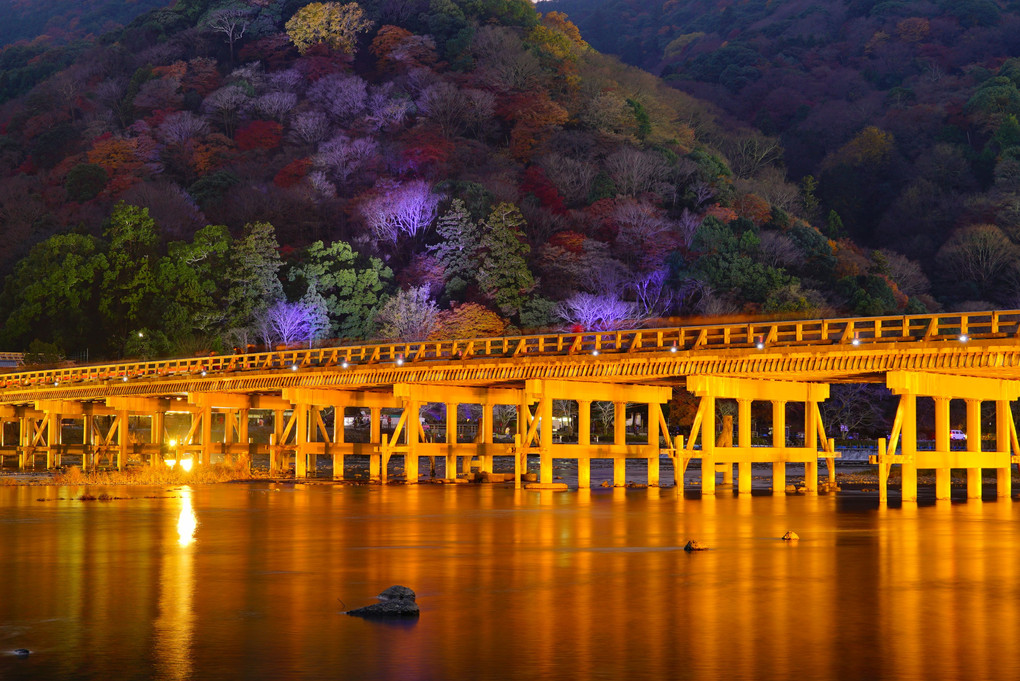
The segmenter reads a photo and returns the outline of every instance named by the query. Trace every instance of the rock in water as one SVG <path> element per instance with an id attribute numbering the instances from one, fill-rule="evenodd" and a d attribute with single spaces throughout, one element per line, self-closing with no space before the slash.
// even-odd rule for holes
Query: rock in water
<path id="1" fill-rule="evenodd" d="M 378 595 L 379 600 L 384 601 L 396 599 L 399 600 L 409 600 L 414 601 L 416 597 L 415 591 L 407 587 L 398 585 L 395 585 L 388 588 Z"/>
<path id="2" fill-rule="evenodd" d="M 685 552 L 703 551 L 708 550 L 708 546 L 698 541 L 694 540 L 690 540 L 684 547 Z"/>
<path id="3" fill-rule="evenodd" d="M 799 536 L 791 530 L 783 535 L 781 539 L 787 541 L 799 540 Z"/>
<path id="4" fill-rule="evenodd" d="M 379 603 L 349 611 L 345 614 L 367 618 L 394 618 L 417 617 L 421 614 L 415 600 L 415 592 L 406 586 L 394 585 L 379 594 Z"/>
<path id="5" fill-rule="evenodd" d="M 13 650 L 13 654 L 19 657 L 26 657 L 30 655 L 30 651 L 28 649 L 20 648 Z"/>

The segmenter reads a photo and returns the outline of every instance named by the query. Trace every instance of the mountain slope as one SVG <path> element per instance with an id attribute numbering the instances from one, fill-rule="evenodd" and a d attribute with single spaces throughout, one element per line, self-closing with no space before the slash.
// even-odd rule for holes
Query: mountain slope
<path id="1" fill-rule="evenodd" d="M 611 328 L 669 315 L 749 313 L 817 315 L 832 311 L 873 314 L 921 311 L 934 305 L 918 266 L 895 253 L 864 250 L 848 240 L 828 239 L 805 219 L 799 189 L 785 181 L 773 141 L 746 128 L 721 125 L 717 111 L 646 73 L 594 52 L 567 17 L 554 12 L 538 15 L 527 0 L 350 3 L 216 2 L 196 0 L 143 14 L 122 31 L 64 53 L 69 65 L 0 109 L 0 239 L 17 246 L 4 252 L 0 342 L 13 349 L 48 343 L 67 353 L 162 354 L 332 338 L 440 336 L 541 327 Z"/>

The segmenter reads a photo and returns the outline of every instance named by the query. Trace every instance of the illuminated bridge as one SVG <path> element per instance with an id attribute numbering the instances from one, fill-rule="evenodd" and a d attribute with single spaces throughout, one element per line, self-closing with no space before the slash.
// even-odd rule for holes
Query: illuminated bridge
<path id="1" fill-rule="evenodd" d="M 87 469 L 102 466 L 126 467 L 132 459 L 157 465 L 186 456 L 201 465 L 225 455 L 245 458 L 268 453 L 272 470 L 279 471 L 293 455 L 297 479 L 315 473 L 318 456 L 332 457 L 334 476 L 343 477 L 345 456 L 368 456 L 370 477 L 386 481 L 391 456 L 402 457 L 405 481 L 418 481 L 420 456 L 445 459 L 445 476 L 452 480 L 476 464 L 482 474 L 493 474 L 493 456 L 513 456 L 515 481 L 519 486 L 530 454 L 539 456 L 538 486 L 553 485 L 553 458 L 577 460 L 580 486 L 589 486 L 591 459 L 612 459 L 614 484 L 623 485 L 627 459 L 646 460 L 648 484 L 658 485 L 660 454 L 671 456 L 677 472 L 698 458 L 704 473 L 722 467 L 725 481 L 737 464 L 739 492 L 750 493 L 752 463 L 771 463 L 773 491 L 785 491 L 787 463 L 803 464 L 807 492 L 818 490 L 818 461 L 825 458 L 831 481 L 839 454 L 824 429 L 818 405 L 828 397 L 831 383 L 883 383 L 900 399 L 889 439 L 880 441 L 877 457 L 883 500 L 891 465 L 901 466 L 903 500 L 916 500 L 918 468 L 936 470 L 936 498 L 949 498 L 951 469 L 967 469 L 968 497 L 980 497 L 982 469 L 995 469 L 997 495 L 1010 496 L 1010 470 L 1020 452 L 1010 403 L 1020 398 L 1020 310 L 976 313 L 742 323 L 460 340 L 388 343 L 96 365 L 0 374 L 1 460 L 27 470 L 44 457 L 48 469 L 74 457 Z M 662 407 L 681 385 L 700 399 L 689 438 L 670 438 Z M 553 428 L 553 400 L 577 402 L 577 443 L 562 443 Z M 751 409 L 754 402 L 771 403 L 772 446 L 751 446 Z M 934 399 L 934 450 L 918 451 L 917 397 Z M 592 403 L 613 403 L 613 442 L 591 442 Z M 457 442 L 457 404 L 480 405 L 482 415 L 474 442 Z M 950 447 L 950 400 L 966 401 L 966 450 Z M 739 433 L 717 435 L 716 400 L 737 400 Z M 627 442 L 627 405 L 646 405 L 643 442 Z M 804 441 L 787 444 L 787 404 L 802 403 Z M 366 442 L 347 442 L 346 413 L 369 413 Z M 983 451 L 981 406 L 994 402 L 994 451 Z M 445 428 L 429 428 L 420 417 L 423 404 L 445 403 Z M 514 433 L 494 433 L 494 406 L 515 410 Z M 253 418 L 273 425 L 269 443 L 254 444 L 248 430 Z M 187 422 L 187 432 L 171 440 L 165 427 L 168 413 Z M 702 474 L 702 492 L 715 492 L 716 475 Z M 384 409 L 392 422 L 384 433 Z"/>

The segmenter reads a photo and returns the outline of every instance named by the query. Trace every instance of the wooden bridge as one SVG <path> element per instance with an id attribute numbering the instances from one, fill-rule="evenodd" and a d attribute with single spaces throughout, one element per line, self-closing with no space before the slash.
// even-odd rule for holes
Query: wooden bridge
<path id="1" fill-rule="evenodd" d="M 918 468 L 936 470 L 936 498 L 949 498 L 951 469 L 967 469 L 969 497 L 980 496 L 982 469 L 995 469 L 997 494 L 1009 497 L 1011 467 L 1020 451 L 1010 403 L 1020 398 L 1020 310 L 976 313 L 697 325 L 669 328 L 439 341 L 385 343 L 153 361 L 123 362 L 0 374 L 0 462 L 33 469 L 44 456 L 47 469 L 72 460 L 88 469 L 100 466 L 126 467 L 134 459 L 155 465 L 190 458 L 201 466 L 225 455 L 247 458 L 267 453 L 274 472 L 288 465 L 292 455 L 297 478 L 316 473 L 318 456 L 332 457 L 334 477 L 342 477 L 346 456 L 368 456 L 370 477 L 386 481 L 391 456 L 403 457 L 403 474 L 408 483 L 419 480 L 419 457 L 445 460 L 444 476 L 452 480 L 477 465 L 483 474 L 493 474 L 493 457 L 513 457 L 515 483 L 520 484 L 530 454 L 539 456 L 538 485 L 553 484 L 553 459 L 576 459 L 580 486 L 589 486 L 591 459 L 612 459 L 615 485 L 623 485 L 627 459 L 646 460 L 648 484 L 658 485 L 660 454 L 671 456 L 676 471 L 684 471 L 692 459 L 701 459 L 703 493 L 715 492 L 717 467 L 729 481 L 736 463 L 738 492 L 751 492 L 751 463 L 770 463 L 775 492 L 785 491 L 786 463 L 803 464 L 807 492 L 818 491 L 818 459 L 825 459 L 830 480 L 839 454 L 826 434 L 819 409 L 833 383 L 883 383 L 900 399 L 889 440 L 881 442 L 877 456 L 883 500 L 891 465 L 901 466 L 903 500 L 916 500 Z M 700 398 L 689 438 L 670 438 L 663 407 L 680 386 Z M 560 442 L 553 430 L 553 400 L 573 400 L 577 405 L 577 443 Z M 917 448 L 917 397 L 934 399 L 935 448 L 927 452 Z M 772 445 L 752 447 L 750 414 L 753 402 L 771 402 Z M 613 403 L 613 439 L 608 443 L 590 441 L 592 402 Z M 481 420 L 474 442 L 457 442 L 457 404 L 481 405 Z M 738 404 L 738 437 L 717 436 L 716 401 L 733 398 Z M 966 401 L 966 451 L 950 448 L 950 400 Z M 792 447 L 785 439 L 788 403 L 802 403 L 804 442 Z M 508 405 L 515 412 L 513 437 L 496 437 L 492 412 L 495 405 Z M 994 451 L 982 451 L 981 403 L 995 403 Z M 419 414 L 428 403 L 445 404 L 445 425 L 427 432 Z M 626 430 L 627 407 L 644 415 L 643 442 L 629 442 Z M 345 422 L 368 413 L 365 442 L 353 442 Z M 268 443 L 254 443 L 250 431 L 253 417 L 273 424 Z M 172 438 L 166 419 L 185 419 L 185 429 Z M 384 433 L 384 409 L 395 422 Z"/>

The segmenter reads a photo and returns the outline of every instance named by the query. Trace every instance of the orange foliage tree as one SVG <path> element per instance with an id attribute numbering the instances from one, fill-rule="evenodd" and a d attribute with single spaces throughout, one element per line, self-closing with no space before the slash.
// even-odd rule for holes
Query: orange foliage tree
<path id="1" fill-rule="evenodd" d="M 504 333 L 508 325 L 507 320 L 485 306 L 475 303 L 465 303 L 439 313 L 436 328 L 430 336 L 430 340 L 447 340 L 452 339 L 500 336 Z"/>

